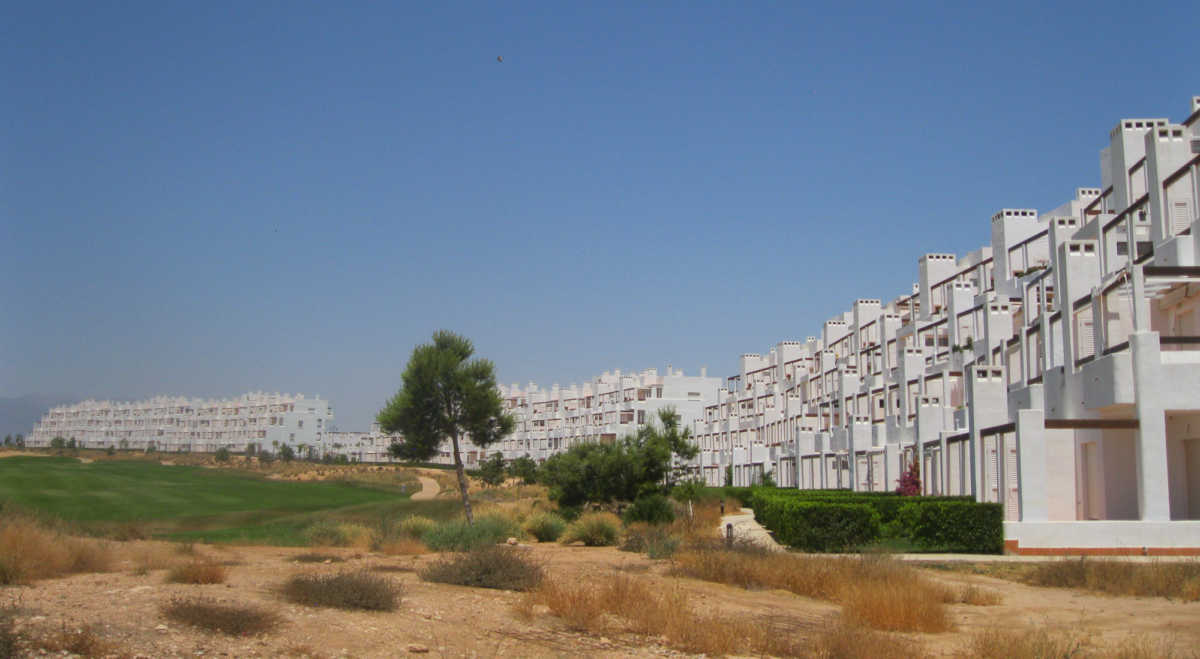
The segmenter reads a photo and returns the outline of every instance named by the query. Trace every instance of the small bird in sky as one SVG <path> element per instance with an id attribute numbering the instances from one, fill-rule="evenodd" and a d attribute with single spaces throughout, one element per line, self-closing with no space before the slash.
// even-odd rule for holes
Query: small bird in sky
<path id="1" fill-rule="evenodd" d="M 499 63 L 503 63 L 503 56 L 497 56 L 497 58 L 496 58 Z"/>

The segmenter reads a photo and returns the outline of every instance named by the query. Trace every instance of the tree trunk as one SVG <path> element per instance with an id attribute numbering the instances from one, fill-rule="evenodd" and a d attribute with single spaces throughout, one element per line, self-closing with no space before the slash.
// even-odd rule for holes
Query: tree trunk
<path id="1" fill-rule="evenodd" d="M 468 524 L 473 524 L 473 516 L 470 502 L 468 494 L 468 484 L 466 479 L 465 472 L 460 453 L 458 435 L 452 436 L 453 450 L 453 454 L 458 482 L 464 507 L 465 515 Z"/>

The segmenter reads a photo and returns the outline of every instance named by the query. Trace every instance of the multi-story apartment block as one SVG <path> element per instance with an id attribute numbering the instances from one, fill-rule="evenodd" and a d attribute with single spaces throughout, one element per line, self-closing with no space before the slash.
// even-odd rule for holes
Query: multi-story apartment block
<path id="1" fill-rule="evenodd" d="M 329 401 L 290 394 L 251 393 L 232 399 L 202 399 L 162 396 L 135 402 L 101 401 L 88 400 L 80 403 L 52 408 L 34 428 L 26 441 L 29 447 L 47 447 L 54 438 L 74 439 L 80 447 L 90 448 L 155 449 L 166 451 L 212 452 L 222 448 L 242 452 L 250 444 L 259 449 L 272 450 L 285 443 L 297 449 L 321 446 L 326 433 L 332 429 L 333 409 Z"/>
<path id="2" fill-rule="evenodd" d="M 384 463 L 395 462 L 390 453 L 391 444 L 402 441 L 402 435 L 383 433 L 376 422 L 369 432 L 327 432 L 324 437 L 324 442 L 318 449 L 321 455 L 345 455 L 351 462 Z"/>
<path id="3" fill-rule="evenodd" d="M 1077 189 L 1072 199 L 1054 210 L 1003 209 L 990 218 L 990 245 L 959 259 L 952 254 L 927 254 L 918 261 L 918 280 L 911 291 L 888 302 L 860 298 L 848 311 L 825 322 L 820 335 L 775 346 L 767 355 L 742 355 L 740 367 L 694 427 L 702 448 L 699 471 L 709 483 L 721 483 L 727 466 L 736 484 L 750 484 L 770 472 L 781 486 L 893 490 L 904 467 L 916 463 L 926 493 L 963 494 L 1003 504 L 1007 542 L 1019 551 L 1102 550 L 1155 553 L 1200 552 L 1200 383 L 1200 96 L 1192 98 L 1190 115 L 1179 125 L 1162 118 L 1121 120 L 1101 153 L 1101 187 Z"/>
<path id="4" fill-rule="evenodd" d="M 658 410 L 673 407 L 681 416 L 681 427 L 688 428 L 702 415 L 704 407 L 715 398 L 720 383 L 718 378 L 708 377 L 703 368 L 699 376 L 689 376 L 670 366 L 661 376 L 655 368 L 634 373 L 606 372 L 583 384 L 543 389 L 531 382 L 527 387 L 501 385 L 500 390 L 506 411 L 514 416 L 517 429 L 497 447 L 508 460 L 528 455 L 539 462 L 578 443 L 614 441 L 624 436 L 634 434 L 647 423 L 657 423 Z M 476 456 L 483 454 L 473 447 Z"/>

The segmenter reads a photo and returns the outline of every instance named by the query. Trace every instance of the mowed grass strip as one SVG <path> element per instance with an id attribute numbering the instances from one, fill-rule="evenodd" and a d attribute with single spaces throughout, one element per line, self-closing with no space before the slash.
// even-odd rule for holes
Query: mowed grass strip
<path id="1" fill-rule="evenodd" d="M 125 521 L 156 522 L 157 530 L 216 529 L 233 526 L 254 527 L 285 517 L 302 517 L 308 514 L 345 508 L 355 509 L 364 516 L 374 516 L 376 507 L 389 507 L 403 500 L 396 492 L 344 482 L 295 482 L 277 481 L 227 470 L 180 466 L 167 466 L 145 461 L 101 461 L 85 464 L 71 458 L 22 456 L 0 459 L 0 499 L 88 527 L 101 528 Z"/>

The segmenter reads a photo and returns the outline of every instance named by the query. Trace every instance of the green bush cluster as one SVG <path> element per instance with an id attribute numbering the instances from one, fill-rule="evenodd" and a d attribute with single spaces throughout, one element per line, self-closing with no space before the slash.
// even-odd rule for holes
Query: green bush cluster
<path id="1" fill-rule="evenodd" d="M 468 552 L 450 555 L 428 565 L 418 573 L 420 578 L 425 581 L 444 583 L 474 587 L 521 591 L 533 590 L 540 584 L 544 576 L 542 566 L 531 558 L 525 550 L 504 546 L 488 546 Z"/>
<path id="2" fill-rule="evenodd" d="M 671 532 L 669 527 L 662 525 L 653 525 L 642 523 L 634 523 L 627 528 L 624 540 L 619 548 L 622 551 L 645 553 L 651 559 L 669 558 L 680 548 L 681 538 Z"/>
<path id="3" fill-rule="evenodd" d="M 559 515 L 549 512 L 542 512 L 534 515 L 527 519 L 523 527 L 526 532 L 540 542 L 552 542 L 557 541 L 567 527 L 567 522 Z"/>
<path id="4" fill-rule="evenodd" d="M 675 517 L 674 507 L 669 499 L 661 494 L 649 494 L 638 498 L 626 509 L 623 515 L 623 521 L 627 524 L 642 522 L 650 524 L 668 524 L 674 521 Z"/>
<path id="5" fill-rule="evenodd" d="M 568 526 L 562 539 L 562 543 L 582 542 L 588 547 L 601 546 L 610 546 L 616 543 L 621 534 L 621 524 L 619 518 L 609 513 L 587 513 Z"/>
<path id="6" fill-rule="evenodd" d="M 437 551 L 468 551 L 503 542 L 510 537 L 522 537 L 522 531 L 516 523 L 508 518 L 496 515 L 488 515 L 476 518 L 474 524 L 468 524 L 464 519 L 444 522 L 435 526 L 423 534 L 421 538 L 422 542 L 431 549 Z"/>
<path id="7" fill-rule="evenodd" d="M 842 551 L 871 544 L 885 538 L 907 540 L 921 549 L 977 553 L 999 553 L 1003 546 L 1003 515 L 999 505 L 978 503 L 968 496 L 901 496 L 894 493 L 868 493 L 843 490 L 785 490 L 761 488 L 726 488 L 728 496 L 738 498 L 754 509 L 758 520 L 773 531 L 781 542 L 810 551 Z"/>

